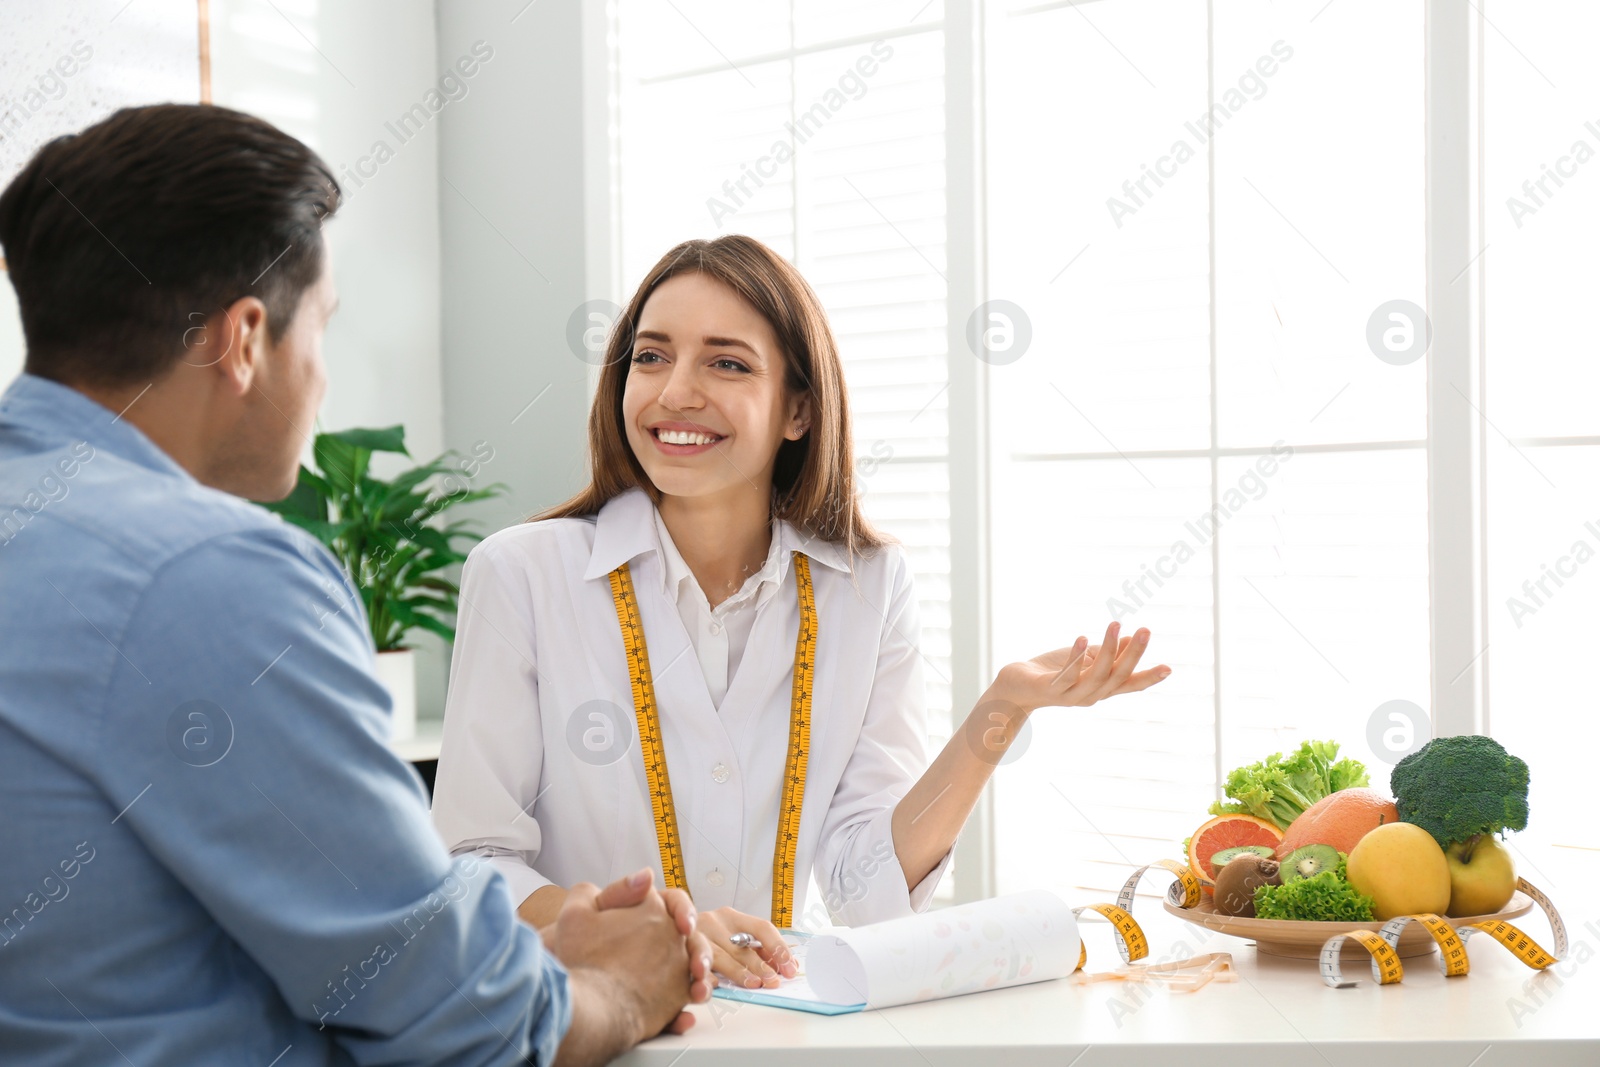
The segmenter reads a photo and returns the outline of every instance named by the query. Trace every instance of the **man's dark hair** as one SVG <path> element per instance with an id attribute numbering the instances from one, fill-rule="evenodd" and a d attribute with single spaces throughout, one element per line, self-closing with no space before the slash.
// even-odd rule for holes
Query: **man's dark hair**
<path id="1" fill-rule="evenodd" d="M 194 329 L 242 297 L 256 295 L 267 306 L 269 338 L 277 342 L 292 320 L 304 291 L 319 279 L 323 260 L 321 223 L 339 207 L 340 189 L 328 166 L 304 144 L 259 118 L 217 106 L 168 104 L 123 109 L 78 133 L 57 138 L 41 148 L 0 196 L 0 235 L 27 343 L 26 371 L 65 383 L 113 387 L 156 379 L 182 357 Z"/>

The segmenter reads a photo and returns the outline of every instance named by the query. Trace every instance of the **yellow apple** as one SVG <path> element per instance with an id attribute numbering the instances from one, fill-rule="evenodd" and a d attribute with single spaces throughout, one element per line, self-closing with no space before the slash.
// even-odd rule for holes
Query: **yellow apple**
<path id="1" fill-rule="evenodd" d="M 1374 914 L 1377 919 L 1386 920 L 1401 915 L 1428 913 L 1443 915 L 1451 900 L 1451 872 L 1444 852 L 1430 834 L 1415 824 L 1398 822 L 1378 826 L 1361 837 L 1347 857 L 1347 878 L 1353 889 L 1374 899 Z"/>
<path id="2" fill-rule="evenodd" d="M 1493 834 L 1484 834 L 1450 845 L 1446 852 L 1451 881 L 1451 897 L 1447 915 L 1452 918 L 1493 914 L 1505 907 L 1514 894 L 1517 880 L 1513 859 L 1508 851 Z"/>

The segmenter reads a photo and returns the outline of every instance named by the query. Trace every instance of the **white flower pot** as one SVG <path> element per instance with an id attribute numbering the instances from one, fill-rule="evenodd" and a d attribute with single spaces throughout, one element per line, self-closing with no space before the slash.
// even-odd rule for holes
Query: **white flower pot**
<path id="1" fill-rule="evenodd" d="M 393 704 L 390 738 L 392 742 L 407 741 L 416 735 L 416 675 L 414 650 L 405 649 L 377 653 L 376 664 L 378 677 L 390 692 Z"/>

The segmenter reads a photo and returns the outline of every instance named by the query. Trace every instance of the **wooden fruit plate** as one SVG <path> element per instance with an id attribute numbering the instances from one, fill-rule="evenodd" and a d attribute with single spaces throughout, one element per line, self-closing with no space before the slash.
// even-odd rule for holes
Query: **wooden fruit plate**
<path id="1" fill-rule="evenodd" d="M 1380 922 L 1327 922 L 1276 920 L 1225 916 L 1216 912 L 1213 900 L 1207 897 L 1192 909 L 1183 909 L 1164 899 L 1162 904 L 1168 912 L 1188 922 L 1229 935 L 1253 940 L 1258 952 L 1275 956 L 1302 959 L 1316 959 L 1328 938 L 1342 931 L 1360 929 L 1379 931 L 1384 924 Z M 1436 947 L 1433 938 L 1420 924 L 1412 922 L 1402 931 L 1397 948 L 1398 956 L 1411 957 L 1429 954 Z M 1492 915 L 1448 919 L 1455 926 L 1489 920 L 1508 920 L 1525 914 L 1535 906 L 1532 899 L 1518 890 L 1505 909 Z M 1341 955 L 1351 958 L 1367 958 L 1366 950 L 1355 941 L 1346 941 Z"/>

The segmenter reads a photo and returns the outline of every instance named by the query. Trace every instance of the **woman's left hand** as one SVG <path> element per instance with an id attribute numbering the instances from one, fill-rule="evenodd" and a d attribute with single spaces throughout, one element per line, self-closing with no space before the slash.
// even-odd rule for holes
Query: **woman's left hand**
<path id="1" fill-rule="evenodd" d="M 1101 645 L 1088 646 L 1086 637 L 1080 637 L 1074 645 L 1037 656 L 1029 660 L 1012 663 L 1001 669 L 987 697 L 1002 700 L 1027 710 L 1049 706 L 1088 706 L 1108 697 L 1140 691 L 1166 679 L 1171 669 L 1165 664 L 1134 673 L 1151 635 L 1148 629 L 1142 627 L 1131 636 L 1119 638 L 1120 623 L 1111 622 Z"/>

